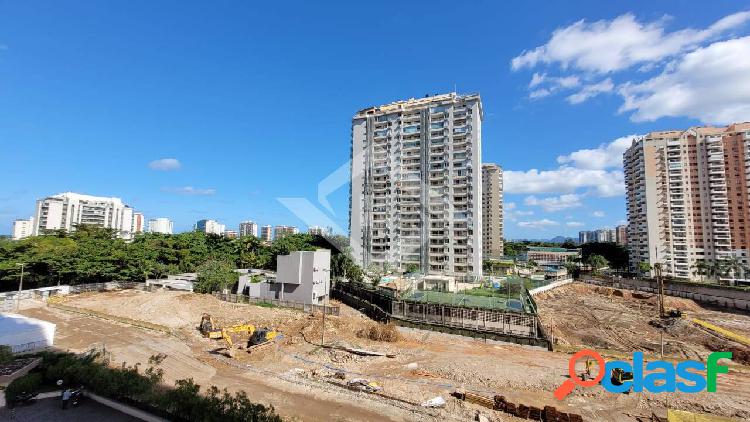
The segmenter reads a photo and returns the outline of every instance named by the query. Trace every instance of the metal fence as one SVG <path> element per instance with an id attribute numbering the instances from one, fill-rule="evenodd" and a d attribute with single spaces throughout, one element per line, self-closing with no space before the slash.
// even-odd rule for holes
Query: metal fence
<path id="1" fill-rule="evenodd" d="M 232 303 L 261 305 L 265 304 L 285 308 L 297 309 L 308 313 L 319 312 L 324 313 L 327 315 L 339 316 L 340 312 L 340 308 L 337 306 L 325 305 L 307 304 L 302 302 L 282 300 L 257 298 L 251 297 L 246 295 L 230 294 L 226 294 L 218 292 L 215 292 L 211 294 L 220 300 Z"/>

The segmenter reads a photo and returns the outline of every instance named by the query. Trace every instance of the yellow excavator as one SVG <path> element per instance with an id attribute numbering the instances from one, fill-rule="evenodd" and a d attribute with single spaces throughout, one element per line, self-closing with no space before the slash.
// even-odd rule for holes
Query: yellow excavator
<path id="1" fill-rule="evenodd" d="M 216 325 L 211 315 L 204 312 L 199 327 L 201 332 L 206 338 L 213 339 L 220 339 L 224 337 L 221 331 L 225 330 L 230 333 L 241 333 L 245 332 L 249 336 L 251 336 L 255 330 L 254 326 L 250 324 L 239 324 L 228 327 L 220 328 Z"/>
<path id="2" fill-rule="evenodd" d="M 232 334 L 245 334 L 248 338 L 246 346 L 244 348 L 249 352 L 257 348 L 266 344 L 270 341 L 275 339 L 279 334 L 276 330 L 268 328 L 261 328 L 257 329 L 253 324 L 240 324 L 222 328 L 218 328 L 210 314 L 203 313 L 200 325 L 200 330 L 204 336 L 210 339 L 222 339 L 226 342 L 227 354 L 230 357 L 234 357 L 235 342 L 232 337 Z"/>

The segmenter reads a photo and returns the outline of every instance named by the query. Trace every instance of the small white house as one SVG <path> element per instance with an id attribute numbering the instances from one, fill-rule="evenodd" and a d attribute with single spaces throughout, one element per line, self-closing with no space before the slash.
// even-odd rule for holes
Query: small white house
<path id="1" fill-rule="evenodd" d="M 277 255 L 277 272 L 274 278 L 266 274 L 261 275 L 265 280 L 254 283 L 252 277 L 259 274 L 249 272 L 240 276 L 237 293 L 257 298 L 293 301 L 308 304 L 327 304 L 329 299 L 330 285 L 330 267 L 331 251 L 326 249 L 319 249 L 315 251 L 298 251 L 292 252 L 288 255 Z"/>

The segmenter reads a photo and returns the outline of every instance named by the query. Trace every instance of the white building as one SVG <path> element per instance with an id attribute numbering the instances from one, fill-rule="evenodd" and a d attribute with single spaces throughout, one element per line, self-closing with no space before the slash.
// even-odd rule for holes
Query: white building
<path id="1" fill-rule="evenodd" d="M 148 229 L 149 233 L 173 234 L 173 222 L 167 218 L 157 218 L 149 220 Z"/>
<path id="2" fill-rule="evenodd" d="M 34 218 L 32 217 L 27 220 L 20 219 L 13 221 L 12 234 L 12 240 L 19 240 L 33 235 L 34 225 Z"/>
<path id="3" fill-rule="evenodd" d="M 116 231 L 119 237 L 126 239 L 132 239 L 133 216 L 134 212 L 130 206 L 124 204 L 120 198 L 112 197 L 99 197 L 69 192 L 51 196 L 37 201 L 34 223 L 34 235 L 39 235 L 51 231 L 63 229 L 69 232 L 74 231 L 77 225 L 90 225 L 112 229 Z"/>
<path id="4" fill-rule="evenodd" d="M 258 237 L 258 224 L 252 221 L 245 221 L 240 223 L 239 228 L 239 236 L 242 237 L 249 236 Z"/>
<path id="5" fill-rule="evenodd" d="M 464 279 L 474 279 L 482 274 L 482 219 L 481 140 L 482 108 L 480 96 L 450 94 L 396 102 L 359 111 L 352 120 L 352 149 L 350 211 L 350 240 L 354 259 L 364 267 L 388 265 L 402 271 L 415 264 L 425 274 L 453 276 Z"/>
<path id="6" fill-rule="evenodd" d="M 199 220 L 196 224 L 196 230 L 201 231 L 207 234 L 225 235 L 224 234 L 226 228 L 224 224 L 221 224 L 214 220 L 205 219 Z"/>
<path id="7" fill-rule="evenodd" d="M 265 277 L 266 281 L 254 283 L 251 278 L 258 272 L 246 272 L 240 276 L 237 293 L 257 298 L 282 300 L 321 305 L 328 303 L 330 288 L 330 269 L 331 251 L 326 249 L 319 249 L 315 251 L 298 251 L 292 252 L 288 255 L 277 255 L 277 270 L 276 278 Z"/>

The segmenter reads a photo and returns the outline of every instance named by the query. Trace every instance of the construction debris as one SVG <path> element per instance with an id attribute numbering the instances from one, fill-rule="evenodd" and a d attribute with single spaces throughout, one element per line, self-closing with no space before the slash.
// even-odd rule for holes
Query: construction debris
<path id="1" fill-rule="evenodd" d="M 505 397 L 497 395 L 491 398 L 468 392 L 464 392 L 456 391 L 450 395 L 461 400 L 481 405 L 490 409 L 507 413 L 518 418 L 539 421 L 548 421 L 582 422 L 583 418 L 579 414 L 559 412 L 555 407 L 550 406 L 546 406 L 542 409 L 532 406 L 527 406 L 523 404 L 515 404 L 507 401 Z"/>
<path id="2" fill-rule="evenodd" d="M 373 381 L 372 382 L 362 378 L 356 378 L 351 380 L 347 383 L 348 387 L 352 389 L 373 393 L 381 391 L 382 387 L 377 383 Z"/>
<path id="3" fill-rule="evenodd" d="M 421 406 L 423 407 L 440 408 L 445 407 L 446 403 L 445 399 L 439 396 L 433 398 L 422 403 Z"/>

